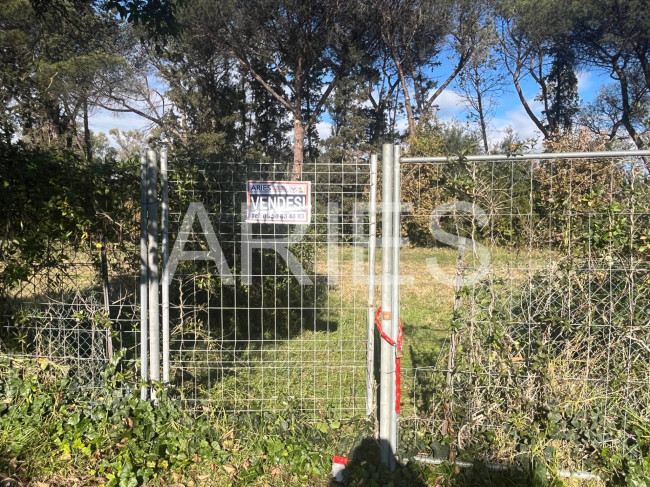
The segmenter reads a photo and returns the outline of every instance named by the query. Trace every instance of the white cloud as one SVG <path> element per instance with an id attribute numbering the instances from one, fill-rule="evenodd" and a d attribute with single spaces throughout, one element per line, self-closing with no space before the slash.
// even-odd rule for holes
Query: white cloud
<path id="1" fill-rule="evenodd" d="M 577 84 L 578 94 L 580 98 L 584 98 L 591 93 L 593 85 L 593 74 L 588 71 L 581 70 L 577 72 Z"/>
<path id="2" fill-rule="evenodd" d="M 130 113 L 121 113 L 117 114 L 103 109 L 92 114 L 89 118 L 89 124 L 92 131 L 96 133 L 102 132 L 107 133 L 111 128 L 116 128 L 122 131 L 135 130 L 146 130 L 150 129 L 152 122 L 140 116 Z"/>
<path id="3" fill-rule="evenodd" d="M 454 118 L 460 119 L 460 112 L 466 109 L 466 104 L 461 95 L 453 90 L 446 89 L 437 98 L 434 103 L 439 109 L 438 113 L 440 118 L 443 120 L 447 120 L 456 117 Z"/>
<path id="4" fill-rule="evenodd" d="M 332 130 L 333 124 L 323 121 L 319 121 L 321 122 L 317 122 L 315 126 L 320 140 L 324 140 L 328 138 L 332 135 Z"/>
<path id="5" fill-rule="evenodd" d="M 507 129 L 511 127 L 520 139 L 538 138 L 538 145 L 541 141 L 541 135 L 535 124 L 528 115 L 523 107 L 520 103 L 514 108 L 503 113 L 491 120 L 490 125 L 489 142 L 491 145 L 503 139 Z M 533 112 L 539 114 L 543 108 L 542 103 L 533 99 L 528 99 L 528 104 Z"/>

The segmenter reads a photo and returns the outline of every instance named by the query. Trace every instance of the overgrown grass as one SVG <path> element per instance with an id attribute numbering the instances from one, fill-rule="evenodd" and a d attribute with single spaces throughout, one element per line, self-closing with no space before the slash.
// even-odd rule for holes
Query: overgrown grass
<path id="1" fill-rule="evenodd" d="M 272 409 L 287 400 L 297 399 L 304 411 L 317 412 L 328 411 L 345 417 L 365 409 L 367 280 L 358 272 L 367 273 L 366 255 L 356 256 L 361 263 L 356 269 L 353 248 L 344 247 L 339 249 L 338 284 L 328 286 L 325 307 L 318 318 L 327 325 L 317 329 L 306 322 L 298 335 L 285 339 L 280 336 L 249 348 L 237 355 L 236 373 L 223 373 L 209 391 L 200 391 L 206 401 L 224 404 L 235 409 Z M 413 386 L 417 369 L 446 368 L 447 343 L 454 311 L 455 288 L 437 280 L 432 273 L 434 258 L 443 274 L 454 276 L 457 264 L 458 250 L 446 248 L 407 248 L 401 250 L 401 315 L 404 333 L 404 352 L 402 362 L 402 383 L 403 417 L 415 416 L 418 401 Z M 500 249 L 492 253 L 493 265 L 499 269 L 512 267 L 511 273 L 516 273 L 521 259 L 529 259 Z M 375 271 L 377 278 L 376 306 L 380 306 L 381 254 L 379 249 Z M 324 275 L 329 271 L 324 258 L 316 261 L 316 273 Z M 217 371 L 221 359 L 215 356 L 213 368 Z M 375 347 L 379 349 L 380 337 L 376 335 Z M 465 265 L 476 265 L 467 258 Z M 534 256 L 538 261 L 544 258 L 540 255 Z"/>
<path id="2" fill-rule="evenodd" d="M 229 414 L 218 408 L 191 413 L 180 403 L 170 398 L 164 389 L 159 389 L 158 404 L 140 400 L 137 393 L 124 388 L 125 384 L 133 383 L 131 374 L 119 372 L 122 368 L 131 369 L 134 364 L 123 364 L 118 354 L 104 370 L 104 386 L 101 392 L 90 393 L 68 376 L 68 370 L 44 359 L 36 361 L 11 359 L 3 355 L 0 359 L 0 391 L 4 398 L 0 406 L 0 480 L 3 486 L 86 486 L 99 485 L 125 487 L 174 485 L 178 487 L 248 485 L 258 486 L 335 485 L 329 475 L 333 454 L 349 455 L 350 463 L 345 475 L 345 485 L 392 486 L 465 485 L 466 476 L 448 467 L 428 467 L 413 462 L 390 473 L 379 464 L 378 444 L 373 438 L 373 424 L 365 418 L 354 418 L 343 421 L 323 415 L 318 421 L 309 420 L 299 413 L 296 404 L 287 403 L 283 410 L 253 414 Z"/>
<path id="3" fill-rule="evenodd" d="M 326 326 L 303 326 L 297 335 L 267 339 L 238 351 L 227 371 L 223 366 L 225 351 L 213 351 L 203 368 L 213 375 L 210 387 L 198 392 L 206 401 L 188 409 L 176 389 L 164 394 L 157 408 L 132 396 L 127 388 L 138 388 L 132 377 L 119 371 L 132 370 L 133 364 L 121 365 L 117 358 L 105 372 L 106 389 L 89 393 L 68 377 L 67 369 L 46 360 L 35 362 L 1 359 L 0 368 L 4 402 L 0 404 L 0 471 L 17 485 L 40 482 L 50 485 L 158 485 L 176 483 L 188 485 L 330 485 L 329 471 L 334 453 L 351 456 L 346 485 L 577 485 L 577 481 L 565 482 L 552 470 L 566 465 L 563 443 L 544 436 L 552 426 L 551 415 L 540 416 L 536 436 L 515 441 L 496 428 L 493 437 L 479 438 L 498 448 L 507 472 L 488 470 L 479 461 L 473 470 L 460 469 L 449 464 L 433 467 L 412 462 L 392 474 L 379 467 L 375 425 L 362 417 L 365 406 L 366 314 L 367 289 L 363 282 L 355 282 L 352 249 L 340 249 L 339 282 L 328 286 L 322 321 Z M 431 276 L 431 258 L 436 258 L 442 272 L 454 276 L 459 253 L 453 249 L 403 248 L 401 268 L 403 279 L 401 310 L 404 329 L 404 356 L 402 360 L 402 416 L 420 421 L 402 423 L 401 453 L 432 452 L 442 458 L 449 455 L 453 434 L 440 443 L 440 424 L 427 417 L 430 403 L 444 386 L 431 371 L 447 368 L 448 339 L 454 319 L 454 289 Z M 523 255 L 499 249 L 492 251 L 492 277 L 508 284 L 501 289 L 510 294 L 537 269 L 543 269 L 555 256 L 543 253 Z M 636 482 L 650 474 L 647 449 L 648 427 L 640 416 L 630 423 L 636 428 L 641 456 L 639 461 L 602 452 L 601 473 L 615 485 L 629 479 Z M 514 417 L 511 427 L 534 431 L 527 416 Z M 518 453 L 519 443 L 529 441 L 530 449 Z"/>

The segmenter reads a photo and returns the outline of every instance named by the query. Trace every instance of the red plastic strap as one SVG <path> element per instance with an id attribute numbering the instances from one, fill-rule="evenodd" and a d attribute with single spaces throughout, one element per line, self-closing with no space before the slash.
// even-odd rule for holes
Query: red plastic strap
<path id="1" fill-rule="evenodd" d="M 383 339 L 392 346 L 396 346 L 396 350 L 397 350 L 395 362 L 396 374 L 396 398 L 395 411 L 399 414 L 401 410 L 401 361 L 400 352 L 402 351 L 403 337 L 403 328 L 401 319 L 398 322 L 399 326 L 398 327 L 397 341 L 392 340 L 384 331 L 380 321 L 381 310 L 381 306 L 377 311 L 375 317 L 375 322 L 377 330 L 381 337 Z"/>
<path id="2" fill-rule="evenodd" d="M 396 342 L 389 337 L 384 331 L 382 326 L 381 323 L 380 317 L 382 308 L 380 307 L 377 311 L 375 317 L 375 321 L 377 330 L 382 338 L 392 346 L 396 346 Z"/>

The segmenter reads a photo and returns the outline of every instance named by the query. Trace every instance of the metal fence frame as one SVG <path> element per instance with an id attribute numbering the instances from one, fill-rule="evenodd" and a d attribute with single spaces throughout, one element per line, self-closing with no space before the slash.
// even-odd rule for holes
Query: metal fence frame
<path id="1" fill-rule="evenodd" d="M 348 240 L 355 260 L 366 247 L 370 262 L 375 260 L 377 209 L 377 156 L 372 156 L 369 160 L 350 163 L 315 163 L 304 168 L 302 178 L 314 179 L 313 199 L 325 202 L 313 215 L 319 222 L 310 225 L 309 230 L 320 235 L 326 240 L 328 264 L 336 274 L 341 264 L 338 249 L 342 240 Z M 170 287 L 174 282 L 169 268 L 177 269 L 178 261 L 170 263 L 170 228 L 178 227 L 182 215 L 187 208 L 170 208 L 169 197 L 170 187 L 178 184 L 168 175 L 166 150 L 160 154 L 161 164 L 162 244 L 162 279 L 160 285 L 162 296 L 162 317 L 158 316 L 159 305 L 153 291 L 157 286 L 157 263 L 151 256 L 159 253 L 156 241 L 148 238 L 158 230 L 152 227 L 151 219 L 158 217 L 149 197 L 147 207 L 142 214 L 148 230 L 142 230 L 141 245 L 143 256 L 145 247 L 149 257 L 142 267 L 141 286 L 146 282 L 150 292 L 141 294 L 142 351 L 141 372 L 144 382 L 152 384 L 148 396 L 155 400 L 155 383 L 160 382 L 160 361 L 157 357 L 162 337 L 162 383 L 173 383 L 170 373 L 174 360 L 170 357 L 177 353 L 170 344 L 170 314 L 173 314 L 174 303 L 170 301 Z M 370 265 L 368 274 L 358 275 L 364 269 L 356 261 L 353 267 L 344 278 L 367 290 L 363 304 L 354 304 L 355 321 L 364 323 L 365 336 L 358 338 L 364 352 L 363 371 L 374 370 L 374 266 Z M 219 163 L 215 165 L 205 164 L 206 171 L 232 171 L 249 173 L 248 179 L 260 179 L 265 173 L 263 167 L 269 167 L 268 179 L 288 179 L 285 164 L 261 164 L 256 165 Z M 373 373 L 365 373 L 364 409 L 367 415 L 375 411 Z M 151 166 L 156 164 L 156 154 L 151 151 L 147 154 L 147 180 L 143 179 L 143 193 L 151 194 L 151 189 L 157 186 Z M 208 205 L 207 211 L 217 220 L 215 228 L 219 231 L 221 218 L 232 219 L 232 214 L 215 213 Z M 215 189 L 218 198 L 224 197 L 224 191 L 234 194 L 245 189 L 229 185 L 227 189 Z M 300 308 L 313 306 L 306 294 L 299 304 Z M 238 269 L 233 269 L 233 282 L 239 282 L 240 277 L 245 278 Z M 291 239 L 287 241 L 277 240 L 276 246 L 291 245 Z M 254 244 L 253 248 L 273 247 L 268 243 L 262 245 Z M 276 225 L 267 230 L 275 236 Z M 329 276 L 327 281 L 334 285 L 336 279 Z M 313 251 L 320 252 L 320 247 L 314 244 Z M 158 328 L 163 332 L 161 337 L 156 336 Z M 274 303 L 267 303 L 268 308 L 273 310 Z M 242 228 L 252 229 L 242 221 Z M 320 222 L 323 218 L 327 220 L 325 227 Z M 327 215 L 321 213 L 327 205 Z M 227 243 L 232 244 L 230 237 L 226 237 Z M 356 405 L 350 411 L 356 414 Z M 229 172 L 225 178 L 233 178 Z M 357 312 L 363 310 L 363 318 Z"/>
<path id="2" fill-rule="evenodd" d="M 504 154 L 467 156 L 462 158 L 434 157 L 399 157 L 399 146 L 385 145 L 383 149 L 383 171 L 384 190 L 386 191 L 387 180 L 393 173 L 398 187 L 401 165 L 421 165 L 460 162 L 473 163 L 482 162 L 509 163 L 515 161 L 535 161 L 540 160 L 551 161 L 571 159 L 633 158 L 650 157 L 650 150 L 639 151 L 570 152 L 562 153 Z M 402 419 L 396 414 L 392 404 L 380 402 L 380 428 L 388 420 L 394 429 L 380 429 L 380 438 L 386 440 L 381 462 L 393 469 L 398 450 L 396 426 Z M 383 224 L 393 216 L 394 238 L 399 240 L 400 228 L 399 204 L 401 191 L 395 191 L 395 199 L 387 200 L 390 191 L 384 193 Z M 392 285 L 392 289 L 399 297 L 400 291 L 399 277 L 390 283 L 388 279 L 383 280 L 382 307 L 385 311 L 391 302 L 393 314 L 399 316 L 399 298 L 390 300 L 386 287 Z M 585 479 L 596 478 L 594 474 L 588 472 L 559 469 L 557 475 Z M 382 356 L 382 365 L 389 369 L 395 355 L 395 347 L 384 346 L 381 352 L 389 357 Z M 391 337 L 395 337 L 397 326 L 395 321 L 383 320 L 384 329 Z M 439 464 L 446 460 L 419 455 L 414 458 L 420 462 Z M 394 240 L 394 255 L 400 256 L 398 240 Z M 503 465 L 489 464 L 490 468 L 501 470 L 505 468 Z M 456 462 L 462 467 L 472 467 L 470 462 Z M 392 376 L 387 382 L 395 388 L 397 384 Z M 399 258 L 393 257 L 393 266 L 398 266 Z M 384 226 L 384 231 L 389 233 L 392 228 Z"/>
<path id="3" fill-rule="evenodd" d="M 363 400 L 363 407 L 355 405 L 344 414 L 356 414 L 359 410 L 378 417 L 381 446 L 381 461 L 390 469 L 394 468 L 398 459 L 399 413 L 399 371 L 401 323 L 400 318 L 400 252 L 402 222 L 402 168 L 408 164 L 431 164 L 461 162 L 447 157 L 401 157 L 399 145 L 385 144 L 382 149 L 381 260 L 381 313 L 376 312 L 376 285 L 374 272 L 376 259 L 378 212 L 377 198 L 378 178 L 378 158 L 374 154 L 367 162 L 354 162 L 351 203 L 368 202 L 367 209 L 351 212 L 349 206 L 337 214 L 326 197 L 321 207 L 318 225 L 325 229 L 318 237 L 327 245 L 327 258 L 334 257 L 334 269 L 340 268 L 339 241 L 341 236 L 367 236 L 367 242 L 353 242 L 354 257 L 367 248 L 368 275 L 357 274 L 358 266 L 344 277 L 363 280 L 363 298 L 354 298 L 353 311 L 354 320 L 363 323 L 363 335 L 349 342 L 360 353 L 356 368 L 364 371 L 363 386 L 357 387 L 365 393 L 353 399 Z M 135 347 L 142 381 L 141 398 L 156 400 L 156 387 L 173 383 L 172 373 L 173 357 L 171 320 L 174 312 L 173 295 L 169 292 L 174 280 L 170 272 L 170 244 L 173 228 L 179 229 L 180 219 L 186 208 L 170 208 L 169 195 L 175 181 L 169 177 L 167 153 L 164 149 L 158 153 L 150 149 L 141 159 L 141 201 L 139 305 L 140 341 Z M 48 298 L 48 304 L 71 309 L 49 319 L 46 327 L 39 327 L 40 312 L 35 308 L 29 308 L 24 318 L 32 323 L 27 331 L 39 340 L 46 336 L 34 350 L 24 350 L 23 355 L 35 354 L 70 362 L 86 360 L 102 365 L 108 360 L 109 356 L 96 356 L 95 348 L 109 350 L 110 344 L 95 343 L 97 337 L 106 336 L 105 331 L 88 328 L 74 315 L 77 309 L 108 310 L 109 317 L 116 313 L 114 306 L 138 307 L 125 303 L 136 292 L 120 291 L 119 304 L 90 299 L 68 304 L 64 295 L 59 301 Z M 462 157 L 462 163 L 510 163 L 524 161 L 650 157 L 650 150 L 640 151 L 619 151 L 481 155 Z M 92 357 L 82 357 L 67 348 L 67 336 L 60 351 L 44 350 L 57 340 L 57 333 L 75 334 L 77 342 L 88 334 L 93 346 Z M 376 351 L 376 327 L 381 332 L 378 394 L 375 398 Z M 268 177 L 286 176 L 288 168 L 278 164 Z M 332 182 L 331 167 L 326 169 L 327 185 L 338 188 L 345 184 L 340 181 Z M 588 477 L 592 474 L 561 470 L 559 475 Z M 137 321 L 129 313 L 115 318 L 129 323 Z M 347 197 L 344 189 L 336 189 L 332 194 L 340 194 L 341 202 Z M 439 459 L 417 457 L 420 461 L 437 463 Z M 159 283 L 159 255 L 162 261 L 162 278 Z M 75 325 L 69 329 L 62 324 L 69 321 Z M 318 174 L 317 168 L 311 168 L 314 179 Z M 342 225 L 354 230 L 346 232 L 341 229 Z M 316 367 L 316 349 L 312 365 Z M 286 240 L 285 247 L 295 242 Z M 347 177 L 342 168 L 341 179 Z M 161 199 L 157 196 L 159 183 Z M 328 195 L 329 188 L 320 193 Z M 362 182 L 358 171 L 363 171 Z M 13 323 L 4 326 L 13 329 Z M 261 169 L 254 174 L 264 174 Z"/>

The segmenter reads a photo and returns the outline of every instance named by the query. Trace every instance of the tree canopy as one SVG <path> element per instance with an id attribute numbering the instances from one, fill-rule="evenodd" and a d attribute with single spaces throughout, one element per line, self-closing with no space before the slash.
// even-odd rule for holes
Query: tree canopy
<path id="1" fill-rule="evenodd" d="M 650 7 L 641 0 L 558 1 L 498 0 L 475 2 L 464 0 L 370 0 L 301 2 L 297 0 L 164 0 L 129 2 L 118 0 L 9 0 L 0 7 L 0 38 L 3 67 L 0 82 L 0 138 L 6 146 L 20 141 L 38 146 L 62 146 L 93 159 L 93 139 L 88 122 L 96 110 L 138 114 L 151 124 L 150 138 L 168 142 L 173 149 L 203 157 L 231 159 L 258 157 L 292 160 L 293 174 L 299 174 L 304 159 L 325 153 L 337 158 L 378 148 L 382 142 L 405 140 L 420 133 L 418 126 L 437 124 L 437 102 L 445 91 L 459 95 L 459 111 L 468 114 L 467 132 L 479 132 L 483 153 L 496 144 L 489 125 L 500 95 L 514 93 L 543 138 L 549 141 L 583 127 L 618 144 L 647 147 L 650 86 Z M 591 70 L 610 77 L 598 96 L 586 103 L 578 98 L 578 73 Z"/>

